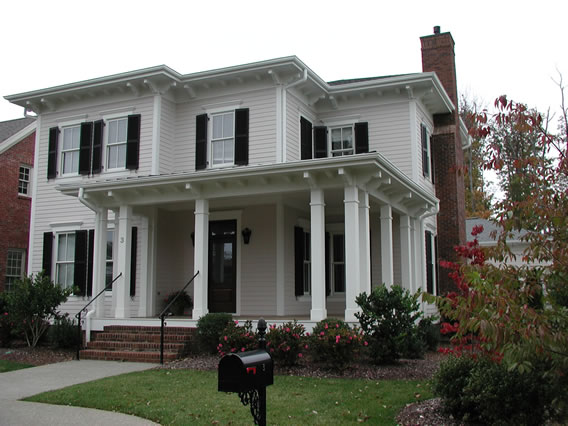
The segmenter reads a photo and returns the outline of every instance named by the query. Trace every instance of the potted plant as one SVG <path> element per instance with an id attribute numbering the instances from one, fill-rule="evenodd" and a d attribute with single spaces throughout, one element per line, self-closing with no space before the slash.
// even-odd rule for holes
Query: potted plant
<path id="1" fill-rule="evenodd" d="M 192 298 L 184 290 L 180 295 L 170 307 L 169 310 L 170 313 L 175 316 L 179 316 L 183 315 L 186 308 L 190 309 L 193 307 Z M 173 292 L 168 295 L 165 300 L 165 306 L 166 306 L 181 292 Z"/>

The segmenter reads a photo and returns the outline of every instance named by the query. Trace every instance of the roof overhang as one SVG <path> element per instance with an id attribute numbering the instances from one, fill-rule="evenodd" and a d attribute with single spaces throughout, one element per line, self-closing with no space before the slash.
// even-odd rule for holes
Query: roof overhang
<path id="1" fill-rule="evenodd" d="M 157 206 L 175 203 L 185 203 L 200 199 L 214 200 L 241 197 L 257 197 L 287 194 L 316 188 L 326 190 L 339 189 L 354 185 L 367 191 L 375 203 L 391 205 L 395 211 L 415 217 L 434 211 L 438 205 L 438 198 L 410 180 L 382 155 L 377 153 L 371 153 L 342 157 L 318 159 L 276 164 L 206 170 L 202 171 L 154 176 L 144 176 L 59 184 L 56 189 L 67 195 L 80 197 L 93 208 L 103 208 L 116 209 L 122 205 L 141 206 Z"/>

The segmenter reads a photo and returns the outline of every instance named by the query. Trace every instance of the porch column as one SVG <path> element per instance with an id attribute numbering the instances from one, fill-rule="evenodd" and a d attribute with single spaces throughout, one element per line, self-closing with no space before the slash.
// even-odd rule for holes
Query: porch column
<path id="1" fill-rule="evenodd" d="M 194 273 L 199 272 L 194 282 L 194 307 L 192 315 L 192 319 L 198 319 L 208 313 L 208 250 L 209 202 L 205 199 L 198 199 L 195 203 L 195 232 L 194 261 Z"/>
<path id="2" fill-rule="evenodd" d="M 415 274 L 416 278 L 414 291 L 420 290 L 425 291 L 426 290 L 424 285 L 425 281 L 426 268 L 425 257 L 425 240 L 423 222 L 419 219 L 415 219 L 414 222 L 415 250 Z"/>
<path id="3" fill-rule="evenodd" d="M 401 252 L 400 256 L 401 260 L 401 286 L 405 289 L 411 290 L 412 268 L 413 264 L 412 259 L 412 246 L 411 237 L 412 239 L 411 219 L 408 215 L 404 215 L 400 217 L 400 248 Z"/>
<path id="4" fill-rule="evenodd" d="M 381 238 L 381 278 L 383 283 L 389 288 L 393 285 L 394 281 L 393 254 L 393 238 L 392 223 L 393 219 L 392 214 L 392 209 L 390 205 L 385 205 L 380 208 Z"/>
<path id="5" fill-rule="evenodd" d="M 95 225 L 93 259 L 93 280 L 92 297 L 94 297 L 102 291 L 106 284 L 106 248 L 107 230 L 108 210 L 105 208 L 100 208 L 95 215 Z M 95 315 L 98 318 L 104 318 L 104 304 L 105 296 L 101 295 L 94 303 Z"/>
<path id="6" fill-rule="evenodd" d="M 281 199 L 277 201 L 276 208 L 276 297 L 277 315 L 282 317 L 285 313 L 285 222 L 284 205 Z"/>
<path id="7" fill-rule="evenodd" d="M 310 202 L 311 218 L 310 228 L 311 232 L 311 295 L 312 307 L 310 317 L 311 321 L 319 321 L 327 317 L 326 304 L 325 271 L 325 213 L 324 192 L 320 189 L 312 189 Z"/>
<path id="8" fill-rule="evenodd" d="M 360 251 L 359 206 L 358 188 L 355 186 L 349 186 L 344 188 L 344 208 L 345 212 L 344 216 L 345 224 L 345 259 L 346 281 L 346 298 L 345 321 L 356 321 L 355 313 L 359 311 L 355 301 L 356 296 L 359 294 L 360 284 L 360 265 L 359 261 Z"/>
<path id="9" fill-rule="evenodd" d="M 122 205 L 119 210 L 118 241 L 118 254 L 117 258 L 118 264 L 118 274 L 122 273 L 121 277 L 113 284 L 113 295 L 116 295 L 116 299 L 115 318 L 125 318 L 129 317 L 128 304 L 130 293 L 130 287 L 131 240 L 132 207 L 126 205 Z"/>
<path id="10" fill-rule="evenodd" d="M 369 294 L 371 290 L 371 263 L 370 244 L 369 205 L 369 196 L 367 191 L 359 191 L 359 219 L 360 241 L 360 286 L 359 293 L 365 292 Z"/>
<path id="11" fill-rule="evenodd" d="M 147 243 L 148 245 L 146 261 L 147 265 L 146 311 L 146 316 L 153 316 L 157 314 L 156 309 L 156 270 L 157 248 L 157 227 L 156 223 L 157 219 L 157 213 L 154 207 L 148 217 L 148 228 Z"/>
<path id="12" fill-rule="evenodd" d="M 142 217 L 141 223 L 138 228 L 139 232 L 140 246 L 140 274 L 139 278 L 140 288 L 139 294 L 140 294 L 138 314 L 139 317 L 147 317 L 148 299 L 148 286 L 149 258 L 149 249 L 148 245 L 149 241 L 149 221 L 148 217 Z"/>

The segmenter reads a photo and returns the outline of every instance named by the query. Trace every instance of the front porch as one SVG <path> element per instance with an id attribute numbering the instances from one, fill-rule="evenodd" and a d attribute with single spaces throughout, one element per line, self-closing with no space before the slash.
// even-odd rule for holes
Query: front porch
<path id="1" fill-rule="evenodd" d="M 65 194 L 76 196 L 95 213 L 93 276 L 93 295 L 102 290 L 110 268 L 113 277 L 122 274 L 108 294 L 96 301 L 87 321 L 91 330 L 100 330 L 106 325 L 126 324 L 155 326 L 166 296 L 182 288 L 189 277 L 199 271 L 194 283 L 187 290 L 194 303 L 192 314 L 182 318 L 168 318 L 168 325 L 195 327 L 198 318 L 209 312 L 228 311 L 236 318 L 257 320 L 262 316 L 270 323 L 280 324 L 293 319 L 301 320 L 309 330 L 318 320 L 333 317 L 355 322 L 356 296 L 382 283 L 399 284 L 412 291 L 424 288 L 426 275 L 424 231 L 430 225 L 427 219 L 437 211 L 437 199 L 403 175 L 377 153 L 322 159 L 283 164 L 214 170 L 176 175 L 142 177 L 133 179 L 87 183 L 80 187 L 61 185 L 57 188 Z M 108 232 L 112 234 L 112 257 L 108 253 Z M 245 229 L 250 231 L 248 244 L 242 234 Z"/>

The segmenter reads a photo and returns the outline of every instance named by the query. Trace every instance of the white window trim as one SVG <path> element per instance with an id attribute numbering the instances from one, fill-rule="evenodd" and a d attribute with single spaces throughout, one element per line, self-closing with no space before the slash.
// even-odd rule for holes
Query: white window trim
<path id="1" fill-rule="evenodd" d="M 32 194 L 32 183 L 33 171 L 33 167 L 27 164 L 21 164 L 19 165 L 18 174 L 18 196 L 22 197 L 31 198 Z M 25 193 L 20 192 L 20 181 L 21 181 L 19 173 L 21 167 L 27 168 L 29 172 L 28 174 L 27 187 L 27 193 L 23 194 Z"/>
<path id="2" fill-rule="evenodd" d="M 425 122 L 421 122 L 421 130 L 423 125 L 426 132 L 426 145 L 427 149 L 426 149 L 428 157 L 428 173 L 424 175 L 424 169 L 422 172 L 422 176 L 426 181 L 432 182 L 432 158 L 431 143 L 431 139 L 432 133 L 430 128 Z M 420 150 L 421 155 L 420 159 L 422 162 L 423 150 L 422 141 L 421 139 Z M 422 168 L 423 169 L 423 165 Z"/>
<path id="3" fill-rule="evenodd" d="M 124 172 L 126 169 L 126 154 L 125 157 L 125 164 L 121 167 L 114 167 L 112 168 L 108 167 L 108 162 L 109 154 L 108 156 L 109 142 L 109 128 L 110 130 L 109 121 L 125 119 L 127 122 L 127 133 L 128 131 L 128 115 L 120 114 L 115 114 L 112 116 L 107 116 L 103 118 L 104 122 L 103 138 L 102 145 L 102 171 L 109 173 Z M 128 138 L 127 134 L 126 142 L 119 144 L 112 144 L 115 145 L 124 145 L 126 150 Z"/>
<path id="4" fill-rule="evenodd" d="M 65 261 L 58 262 L 59 252 L 58 253 L 59 246 L 59 237 L 62 235 L 69 235 L 71 234 L 75 236 L 75 230 L 59 230 L 55 233 L 55 237 L 53 240 L 53 248 L 52 252 L 54 255 L 52 261 L 52 271 L 55 271 L 54 282 L 58 284 L 58 274 L 59 272 L 57 267 L 59 263 L 63 263 L 67 264 L 72 263 L 74 266 L 75 260 L 73 253 L 73 262 Z M 63 288 L 70 288 L 73 290 L 75 283 L 73 283 L 73 286 L 69 287 L 67 286 Z M 76 245 L 76 237 L 75 239 L 75 244 L 74 249 Z"/>
<path id="5" fill-rule="evenodd" d="M 207 141 L 209 157 L 208 160 L 209 168 L 212 169 L 232 167 L 235 165 L 235 148 L 236 144 L 235 137 L 236 116 L 235 111 L 236 107 L 235 109 L 224 109 L 214 112 L 208 113 L 208 118 Z M 225 163 L 217 164 L 213 164 L 213 116 L 227 114 L 232 112 L 233 118 L 233 161 Z M 228 138 L 222 138 L 225 139 L 230 139 Z"/>
<path id="6" fill-rule="evenodd" d="M 69 151 L 65 152 L 77 152 L 79 156 L 78 164 L 77 169 L 75 172 L 64 173 L 64 160 L 63 156 L 64 134 L 64 130 L 67 128 L 79 127 L 79 137 L 81 130 L 81 122 L 77 122 L 74 124 L 66 124 L 60 126 L 60 135 L 59 140 L 57 144 L 58 156 L 58 168 L 57 172 L 59 177 L 75 177 L 79 176 L 80 147 L 80 138 L 79 141 L 79 146 L 77 150 Z"/>
<path id="7" fill-rule="evenodd" d="M 25 274 L 26 256 L 26 250 L 17 248 L 8 248 L 6 255 L 6 265 L 5 276 L 3 277 L 4 281 L 4 285 L 6 285 L 6 278 L 12 278 L 19 279 L 23 278 Z M 12 275 L 8 275 L 8 256 L 10 252 L 16 252 L 21 253 L 22 256 L 20 268 L 20 276 Z M 5 291 L 8 290 L 5 286 L 4 288 Z"/>
<path id="8" fill-rule="evenodd" d="M 238 109 L 242 107 L 242 100 L 234 100 L 230 101 L 215 103 L 213 104 L 203 105 L 202 109 L 209 115 Z"/>
<path id="9" fill-rule="evenodd" d="M 327 147 L 328 151 L 327 156 L 332 157 L 334 152 L 342 152 L 341 156 L 348 155 L 355 155 L 355 128 L 354 123 L 351 124 L 339 125 L 328 127 L 327 142 Z M 332 145 L 332 131 L 338 129 L 342 130 L 347 128 L 351 128 L 352 134 L 352 142 L 351 153 L 345 154 L 343 152 L 350 150 L 341 148 L 340 150 L 333 150 Z"/>

